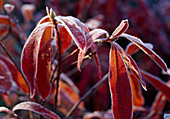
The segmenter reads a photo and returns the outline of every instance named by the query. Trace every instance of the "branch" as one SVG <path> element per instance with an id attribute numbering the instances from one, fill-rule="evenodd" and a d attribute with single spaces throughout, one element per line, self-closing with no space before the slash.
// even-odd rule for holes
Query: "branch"
<path id="1" fill-rule="evenodd" d="M 80 99 L 71 109 L 67 114 L 65 118 L 66 119 L 68 119 L 73 112 L 85 98 L 86 98 L 93 92 L 106 80 L 108 76 L 108 73 L 104 75 L 104 77 L 91 88 L 87 91 L 89 92 L 86 92 L 84 96 L 80 98 Z"/>

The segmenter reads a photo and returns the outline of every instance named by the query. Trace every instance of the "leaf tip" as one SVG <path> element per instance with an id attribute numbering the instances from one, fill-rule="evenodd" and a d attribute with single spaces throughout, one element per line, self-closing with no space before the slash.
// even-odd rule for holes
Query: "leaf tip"
<path id="1" fill-rule="evenodd" d="M 141 85 L 144 90 L 147 91 L 146 84 L 142 81 L 141 80 Z"/>

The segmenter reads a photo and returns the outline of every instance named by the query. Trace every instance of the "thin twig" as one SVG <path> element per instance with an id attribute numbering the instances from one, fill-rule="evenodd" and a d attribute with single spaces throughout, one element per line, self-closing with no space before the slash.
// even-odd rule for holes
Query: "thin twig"
<path id="1" fill-rule="evenodd" d="M 80 98 L 80 99 L 71 109 L 67 114 L 65 118 L 66 119 L 68 119 L 73 112 L 85 98 L 86 98 L 93 92 L 106 80 L 108 76 L 108 73 L 104 75 L 104 77 L 91 88 L 87 91 L 89 92 L 86 92 L 84 96 Z"/>
<path id="2" fill-rule="evenodd" d="M 58 63 L 55 67 L 55 68 L 52 72 L 52 74 L 50 78 L 50 82 L 52 86 L 54 85 L 54 81 L 52 82 L 53 77 L 54 79 L 54 75 L 57 69 L 57 67 Z M 51 64 L 52 66 L 53 64 L 55 59 L 56 59 L 58 53 L 57 51 Z"/>
<path id="3" fill-rule="evenodd" d="M 74 50 L 71 54 L 66 57 L 61 61 L 62 63 L 67 60 L 76 53 L 78 52 L 76 51 L 80 50 L 78 48 Z"/>
<path id="4" fill-rule="evenodd" d="M 57 33 L 58 41 L 57 39 L 58 43 L 58 61 L 57 72 L 57 76 L 54 81 L 58 81 L 56 83 L 56 92 L 54 105 L 53 109 L 54 113 L 57 107 L 58 97 L 59 82 L 61 71 L 60 72 L 61 68 L 61 44 L 60 39 L 59 32 L 57 28 L 57 24 L 58 24 L 56 20 L 54 19 L 52 19 L 53 24 L 55 25 L 55 29 Z"/>
<path id="5" fill-rule="evenodd" d="M 161 99 L 161 101 L 155 110 L 152 110 L 145 118 L 145 119 L 149 119 L 155 115 L 156 115 L 158 110 L 159 110 L 161 106 L 164 102 L 166 99 L 166 97 L 165 96 L 161 97 L 164 99 Z"/>

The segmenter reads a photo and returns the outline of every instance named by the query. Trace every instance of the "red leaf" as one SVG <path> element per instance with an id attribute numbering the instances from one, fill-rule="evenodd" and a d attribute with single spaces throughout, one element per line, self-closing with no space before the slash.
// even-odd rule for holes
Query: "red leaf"
<path id="1" fill-rule="evenodd" d="M 128 28 L 129 27 L 128 20 L 122 20 L 118 27 L 117 27 L 110 37 L 110 39 L 112 39 L 120 35 L 125 32 Z"/>
<path id="2" fill-rule="evenodd" d="M 44 17 L 39 21 L 40 22 L 36 25 L 42 24 L 48 22 L 50 22 L 50 19 L 48 15 Z"/>
<path id="3" fill-rule="evenodd" d="M 140 50 L 139 47 L 138 47 L 133 43 L 132 42 L 128 44 L 125 51 L 127 54 L 132 55 Z"/>
<path id="4" fill-rule="evenodd" d="M 71 19 L 76 22 L 76 23 L 81 29 L 85 35 L 90 32 L 90 31 L 87 26 L 78 19 L 74 17 L 69 17 L 67 18 Z"/>
<path id="5" fill-rule="evenodd" d="M 65 109 L 63 109 L 63 111 L 65 110 L 65 113 L 66 115 L 69 110 L 70 109 L 80 100 L 79 93 L 75 92 L 72 88 L 74 87 L 71 87 L 67 84 L 62 81 L 60 83 L 60 89 L 61 99 L 61 103 Z M 84 103 L 80 103 L 79 107 L 78 105 L 78 110 L 75 110 L 75 112 L 77 112 L 78 115 L 78 111 L 83 111 L 85 110 L 84 105 Z"/>
<path id="6" fill-rule="evenodd" d="M 133 43 L 132 42 L 128 44 L 125 51 L 126 51 L 127 54 L 132 55 L 140 50 L 138 46 L 137 46 Z M 149 43 L 144 43 L 146 47 L 151 48 L 149 49 L 153 49 L 153 45 Z"/>
<path id="7" fill-rule="evenodd" d="M 166 97 L 159 91 L 157 94 L 155 99 L 150 110 L 151 112 L 149 113 L 153 113 L 153 112 L 157 115 L 153 115 L 152 119 L 159 119 L 159 115 L 156 114 L 162 113 L 161 112 L 164 108 L 167 101 Z"/>
<path id="8" fill-rule="evenodd" d="M 25 34 L 23 32 L 19 26 L 18 24 L 16 27 L 16 23 L 15 25 L 14 21 L 11 20 L 8 16 L 4 15 L 0 15 L 0 24 L 4 24 L 8 26 L 11 25 L 14 31 L 14 32 L 18 33 L 19 32 L 23 39 L 24 37 L 25 41 L 27 39 Z"/>
<path id="9" fill-rule="evenodd" d="M 64 54 L 65 52 L 69 47 L 72 43 L 72 38 L 69 34 L 66 28 L 65 27 L 64 25 L 63 28 L 62 26 L 59 30 L 59 33 L 61 45 L 61 54 Z"/>
<path id="10" fill-rule="evenodd" d="M 50 93 L 51 91 L 51 86 L 49 80 L 51 76 L 51 73 L 50 64 L 52 56 L 52 52 L 51 43 L 53 39 L 50 39 L 40 50 L 38 56 L 39 57 L 38 60 L 37 74 L 36 79 L 37 77 L 36 83 L 38 90 L 39 93 L 43 99 L 46 99 Z"/>
<path id="11" fill-rule="evenodd" d="M 138 67 L 136 63 L 132 58 L 132 57 L 128 55 L 124 52 L 123 48 L 121 48 L 115 41 L 114 44 L 118 49 L 120 53 L 121 52 L 122 55 L 125 61 L 125 62 L 132 73 L 141 84 L 144 89 L 147 90 L 146 87 L 146 86 L 143 80 L 142 81 L 142 77 Z"/>
<path id="12" fill-rule="evenodd" d="M 165 63 L 154 51 L 147 47 L 145 45 L 141 40 L 136 37 L 123 33 L 122 35 L 121 33 L 121 36 L 126 38 L 132 42 L 142 50 L 156 63 L 157 63 L 158 66 L 162 68 L 166 73 L 167 71 L 167 67 Z"/>
<path id="13" fill-rule="evenodd" d="M 110 88 L 112 100 L 112 107 L 114 118 L 115 119 L 131 119 L 132 117 L 132 95 L 131 88 L 129 80 L 127 73 L 126 67 L 120 54 L 118 50 L 113 46 L 111 46 L 110 55 L 110 62 L 109 60 L 110 65 L 109 72 L 110 78 L 109 82 L 110 84 Z"/>
<path id="14" fill-rule="evenodd" d="M 141 71 L 142 76 L 144 76 L 156 89 L 160 91 L 166 96 L 169 101 L 170 99 L 170 94 L 169 91 L 170 93 L 170 88 L 165 82 L 161 81 L 162 80 L 157 77 L 153 75 L 142 70 Z"/>
<path id="15" fill-rule="evenodd" d="M 1 60 L 0 61 L 0 93 L 6 93 L 11 89 L 12 85 L 12 77 L 11 73 L 5 63 Z"/>
<path id="16" fill-rule="evenodd" d="M 71 17 L 66 17 L 58 16 L 54 18 L 59 22 L 61 22 L 62 26 L 63 24 L 67 30 L 69 34 L 72 38 L 76 44 L 80 49 L 80 50 L 84 50 L 86 46 L 86 39 L 85 35 L 82 30 L 73 19 L 75 18 Z M 60 27 L 59 24 L 58 26 Z"/>
<path id="17" fill-rule="evenodd" d="M 60 117 L 53 112 L 44 107 L 37 103 L 33 102 L 24 102 L 17 104 L 12 110 L 12 111 L 21 110 L 25 110 L 32 111 L 36 113 L 40 114 L 50 119 L 60 119 Z"/>
<path id="18" fill-rule="evenodd" d="M 133 101 L 133 105 L 136 106 L 143 106 L 144 102 L 144 97 L 143 97 L 140 85 L 139 81 L 137 81 L 134 75 L 132 75 L 129 71 L 128 75 L 129 73 L 130 82 L 132 90 Z"/>
<path id="19" fill-rule="evenodd" d="M 66 17 L 58 16 L 54 18 L 59 22 L 58 27 L 58 29 L 63 28 L 62 24 L 63 26 L 64 24 L 65 35 L 64 33 L 63 37 L 67 37 L 69 38 L 69 42 L 72 38 L 80 50 L 78 57 L 78 60 L 77 67 L 80 72 L 80 67 L 83 60 L 85 54 L 87 50 L 91 45 L 91 42 L 88 42 L 86 38 L 86 34 L 90 31 L 89 30 L 86 26 L 86 25 L 81 22 L 76 18 L 70 16 Z"/>
<path id="20" fill-rule="evenodd" d="M 45 44 L 47 40 L 49 40 L 50 36 L 50 35 L 46 37 L 47 36 L 43 36 L 44 33 L 47 27 L 50 23 L 49 22 L 38 25 L 36 28 L 35 28 L 29 37 L 24 46 L 21 56 L 21 67 L 24 74 L 29 84 L 30 88 L 30 96 L 32 97 L 36 94 L 37 90 L 36 80 L 41 80 L 43 82 L 48 82 L 48 84 L 43 84 L 45 85 L 49 85 L 49 79 L 46 79 L 48 76 L 42 80 L 41 79 L 37 79 L 37 73 L 39 76 L 38 68 L 39 66 L 37 65 L 42 64 L 38 62 L 40 57 L 40 55 L 42 59 L 43 58 L 43 54 L 39 54 L 39 52 L 42 48 L 43 50 L 43 45 Z M 43 65 L 44 67 L 41 66 L 42 69 L 45 69 L 44 72 L 46 70 L 48 73 L 49 63 L 47 60 L 46 62 L 48 65 Z M 50 93 L 50 89 L 46 89 L 44 93 L 47 95 L 45 97 L 43 94 L 43 99 L 45 99 L 48 95 L 46 94 Z M 46 56 L 44 54 L 45 58 L 46 60 Z M 47 39 L 44 38 L 49 38 Z M 48 55 L 50 56 L 49 53 Z M 48 50 L 47 52 L 49 52 Z M 48 66 L 48 68 L 46 67 Z"/>
<path id="21" fill-rule="evenodd" d="M 1 55 L 0 56 L 0 60 L 1 60 L 5 63 L 12 75 L 13 80 L 14 80 L 20 89 L 28 94 L 29 92 L 29 88 L 27 84 L 23 78 L 21 74 L 10 60 L 8 60 L 5 56 Z"/>

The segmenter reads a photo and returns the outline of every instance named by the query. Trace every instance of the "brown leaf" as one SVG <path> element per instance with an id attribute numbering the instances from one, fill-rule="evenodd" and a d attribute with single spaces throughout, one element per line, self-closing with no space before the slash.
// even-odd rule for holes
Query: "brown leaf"
<path id="1" fill-rule="evenodd" d="M 131 119 L 132 117 L 132 95 L 130 83 L 127 73 L 126 67 L 122 58 L 118 50 L 112 45 L 111 47 L 110 54 L 110 58 L 109 65 L 110 63 L 109 74 L 109 81 L 111 94 L 112 100 L 112 109 L 114 117 L 114 119 Z"/>

